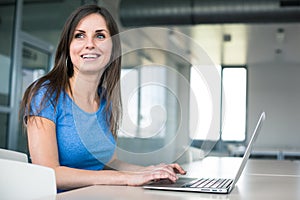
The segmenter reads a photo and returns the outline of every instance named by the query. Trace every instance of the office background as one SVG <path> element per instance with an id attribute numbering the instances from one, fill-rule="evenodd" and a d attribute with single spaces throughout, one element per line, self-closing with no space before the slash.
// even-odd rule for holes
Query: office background
<path id="1" fill-rule="evenodd" d="M 262 132 L 257 141 L 255 147 L 258 156 L 274 158 L 299 159 L 300 155 L 299 136 L 300 106 L 300 78 L 300 24 L 296 21 L 278 21 L 263 23 L 261 18 L 255 22 L 224 23 L 220 22 L 192 24 L 181 22 L 170 24 L 152 25 L 167 28 L 171 31 L 158 35 L 150 31 L 140 30 L 133 32 L 138 35 L 131 36 L 136 40 L 126 40 L 123 45 L 128 48 L 137 43 L 141 46 L 148 42 L 159 43 L 163 48 L 175 44 L 188 55 L 190 48 L 189 44 L 184 41 L 174 38 L 175 32 L 180 32 L 191 38 L 205 50 L 213 62 L 220 66 L 243 67 L 247 69 L 247 81 L 245 127 L 245 139 L 234 141 L 219 141 L 214 149 L 215 153 L 228 154 L 235 152 L 227 148 L 228 144 L 240 146 L 246 143 L 256 122 L 257 117 L 262 110 L 266 111 L 267 117 Z M 7 0 L 0 0 L 0 147 L 26 152 L 26 137 L 21 128 L 18 113 L 18 106 L 25 88 L 34 80 L 51 69 L 53 62 L 53 57 L 59 36 L 64 22 L 70 13 L 77 7 L 86 3 L 96 3 L 109 9 L 119 24 L 121 32 L 141 27 L 139 24 L 126 27 L 119 16 L 122 12 L 126 21 L 126 8 L 120 9 L 120 0 L 101 0 L 95 1 L 73 0 L 25 0 L 21 1 Z M 172 96 L 176 96 L 180 104 L 188 105 L 190 96 L 186 87 L 181 85 L 179 76 L 172 74 L 173 70 L 166 70 L 161 67 L 155 66 L 141 70 L 137 70 L 137 66 L 143 65 L 148 66 L 150 61 L 165 66 L 170 66 L 189 81 L 190 75 L 190 66 L 188 61 L 176 58 L 158 51 L 147 50 L 132 52 L 124 56 L 123 65 L 124 72 L 131 69 L 131 73 L 137 80 L 145 74 L 152 76 L 171 87 L 175 86 L 174 93 L 169 94 L 159 87 L 153 87 L 147 92 L 158 98 L 150 100 L 150 104 L 156 105 L 160 102 L 168 100 L 165 105 L 165 133 L 152 137 L 144 133 L 140 136 L 140 128 L 143 119 L 147 118 L 140 111 L 143 107 L 143 98 L 137 94 L 137 103 L 135 120 L 139 126 L 128 135 L 119 138 L 120 149 L 126 152 L 132 152 L 126 159 L 144 164 L 163 161 L 172 161 L 182 152 L 177 147 L 189 144 L 189 123 L 190 109 L 176 109 L 180 107 Z M 135 153 L 141 152 L 145 153 L 154 151 L 166 145 L 176 132 L 181 132 L 180 140 L 182 144 L 177 142 L 160 156 L 143 159 L 138 161 L 131 157 Z M 180 1 L 168 1 L 173 3 L 170 7 L 180 6 Z M 157 119 L 161 114 L 161 110 L 151 116 Z M 140 3 L 136 6 L 142 8 L 143 4 Z"/>

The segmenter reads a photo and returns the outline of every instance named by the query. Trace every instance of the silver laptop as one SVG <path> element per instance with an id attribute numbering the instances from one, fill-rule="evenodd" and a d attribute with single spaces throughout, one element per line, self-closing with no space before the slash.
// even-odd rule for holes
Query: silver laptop
<path id="1" fill-rule="evenodd" d="M 231 192 L 241 175 L 241 174 L 245 167 L 247 161 L 249 157 L 254 143 L 259 133 L 263 123 L 265 119 L 265 112 L 262 112 L 253 133 L 249 143 L 244 154 L 242 161 L 237 172 L 234 179 L 230 178 L 219 178 L 215 177 L 211 178 L 188 178 L 180 177 L 176 183 L 172 183 L 168 180 L 163 180 L 156 182 L 151 183 L 147 185 L 143 186 L 143 188 L 148 189 L 164 190 L 183 191 L 199 192 L 214 193 L 222 193 L 226 194 Z"/>

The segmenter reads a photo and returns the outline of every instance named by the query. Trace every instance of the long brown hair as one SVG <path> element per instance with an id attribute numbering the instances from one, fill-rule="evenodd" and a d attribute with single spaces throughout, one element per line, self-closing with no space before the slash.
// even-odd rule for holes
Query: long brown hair
<path id="1" fill-rule="evenodd" d="M 105 88 L 105 95 L 100 97 L 106 99 L 106 119 L 112 133 L 116 139 L 122 109 L 120 91 L 121 56 L 121 45 L 119 35 L 119 31 L 116 23 L 107 9 L 93 5 L 85 5 L 76 9 L 68 18 L 63 28 L 56 52 L 54 66 L 51 71 L 30 85 L 25 92 L 20 107 L 21 116 L 25 113 L 30 113 L 32 109 L 30 105 L 33 97 L 42 86 L 46 86 L 47 89 L 45 95 L 42 100 L 38 110 L 42 110 L 45 105 L 45 103 L 54 97 L 55 101 L 54 107 L 56 108 L 59 96 L 63 90 L 72 92 L 69 80 L 69 78 L 73 76 L 74 71 L 69 54 L 69 49 L 75 29 L 81 19 L 93 13 L 97 13 L 104 17 L 113 42 L 112 52 L 109 63 L 108 63 L 104 72 L 99 81 L 98 88 Z"/>

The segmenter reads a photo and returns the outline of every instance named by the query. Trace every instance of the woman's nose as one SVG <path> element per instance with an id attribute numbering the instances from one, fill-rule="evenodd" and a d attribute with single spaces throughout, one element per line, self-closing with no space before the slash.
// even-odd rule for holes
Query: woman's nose
<path id="1" fill-rule="evenodd" d="M 87 49 L 91 49 L 95 48 L 95 46 L 93 38 L 87 38 L 85 48 Z"/>

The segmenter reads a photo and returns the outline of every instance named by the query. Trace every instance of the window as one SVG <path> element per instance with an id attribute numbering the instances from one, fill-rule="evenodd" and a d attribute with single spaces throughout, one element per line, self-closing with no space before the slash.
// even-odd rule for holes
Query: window
<path id="1" fill-rule="evenodd" d="M 219 130 L 222 134 L 221 138 L 215 136 L 219 134 L 215 134 L 214 139 L 207 135 L 209 131 L 210 121 L 212 114 L 212 103 L 209 91 L 209 87 L 206 83 L 204 78 L 192 67 L 191 70 L 190 79 L 191 91 L 195 97 L 197 103 L 198 112 L 198 116 L 193 116 L 193 113 L 195 113 L 195 108 L 190 102 L 190 118 L 198 117 L 199 121 L 199 125 L 197 126 L 196 133 L 193 137 L 194 140 L 205 140 L 210 139 L 210 140 L 235 141 L 242 141 L 245 139 L 246 123 L 246 107 L 247 75 L 247 71 L 245 67 L 221 67 L 220 65 L 218 70 L 222 71 L 222 80 L 221 80 L 223 88 L 222 89 L 222 104 L 221 108 L 223 112 L 223 116 L 220 115 L 222 126 L 222 130 Z"/>
<path id="2" fill-rule="evenodd" d="M 138 74 L 139 73 L 137 69 L 122 69 L 121 72 L 121 93 L 123 109 L 123 115 L 122 126 L 120 129 L 119 133 L 119 137 L 133 137 L 135 136 L 137 131 L 138 131 L 138 112 L 139 102 L 138 89 L 134 87 L 137 86 L 139 81 Z"/>
<path id="3" fill-rule="evenodd" d="M 246 125 L 246 102 L 247 80 L 247 72 L 246 68 L 242 67 L 223 67 L 222 74 L 223 92 L 222 107 L 224 115 L 223 118 L 222 136 L 222 140 L 227 141 L 242 141 L 245 139 Z"/>
<path id="4" fill-rule="evenodd" d="M 166 103 L 166 97 L 168 93 L 166 85 L 166 70 L 164 67 L 156 66 L 144 66 L 139 68 L 127 69 L 122 69 L 121 74 L 121 86 L 123 110 L 123 118 L 122 125 L 119 136 L 124 137 L 153 138 L 160 138 L 165 135 L 167 118 Z"/>
<path id="5" fill-rule="evenodd" d="M 215 141 L 219 139 L 219 133 L 213 134 L 209 131 L 213 114 L 217 114 L 213 112 L 213 106 L 210 91 L 211 93 L 209 86 L 206 81 L 202 74 L 193 66 L 190 72 L 190 121 L 189 119 L 190 125 L 190 137 L 195 140 L 211 140 Z M 220 73 L 221 66 L 216 66 L 219 73 Z M 198 124 L 192 124 L 196 122 Z M 196 127 L 195 129 L 192 127 Z M 193 129 L 196 131 L 191 130 Z"/>

